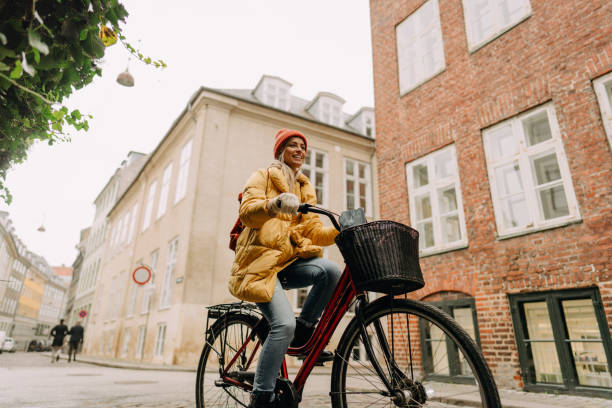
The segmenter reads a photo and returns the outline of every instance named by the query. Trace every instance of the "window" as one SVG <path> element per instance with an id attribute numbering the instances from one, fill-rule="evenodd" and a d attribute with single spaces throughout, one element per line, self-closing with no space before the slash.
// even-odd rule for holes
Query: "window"
<path id="1" fill-rule="evenodd" d="M 160 308 L 165 308 L 170 306 L 171 302 L 172 288 L 173 288 L 172 284 L 174 279 L 174 273 L 176 265 L 176 261 L 178 245 L 178 238 L 176 238 L 170 242 L 168 249 L 168 254 L 161 295 L 160 298 Z"/>
<path id="2" fill-rule="evenodd" d="M 302 173 L 308 177 L 315 190 L 317 197 L 317 203 L 325 207 L 327 203 L 327 153 L 308 148 L 306 156 L 303 165 L 301 169 Z"/>
<path id="3" fill-rule="evenodd" d="M 457 163 L 455 146 L 451 145 L 406 165 L 407 180 L 411 218 L 411 222 L 419 232 L 419 249 L 421 254 L 427 254 L 461 247 L 467 245 L 467 239 L 461 191 L 457 168 Z"/>
<path id="4" fill-rule="evenodd" d="M 278 83 L 272 83 L 268 81 L 264 89 L 264 102 L 267 104 L 280 109 L 289 110 L 289 97 L 288 86 Z"/>
<path id="5" fill-rule="evenodd" d="M 602 120 L 604 127 L 610 145 L 612 148 L 612 73 L 611 73 L 599 78 L 594 81 L 594 86 L 601 112 Z"/>
<path id="6" fill-rule="evenodd" d="M 136 358 L 137 358 L 141 359 L 143 356 L 146 331 L 146 327 L 141 325 L 138 329 L 137 349 L 136 354 Z"/>
<path id="7" fill-rule="evenodd" d="M 163 354 L 166 331 L 166 327 L 167 328 L 166 324 L 159 324 L 158 327 L 156 342 L 155 347 L 155 356 L 162 356 Z"/>
<path id="8" fill-rule="evenodd" d="M 122 357 L 123 356 L 127 356 L 129 348 L 129 344 L 131 336 L 131 328 L 126 328 L 124 331 L 124 335 L 123 344 L 121 352 Z"/>
<path id="9" fill-rule="evenodd" d="M 137 298 L 139 285 L 134 282 L 130 282 L 130 299 L 128 305 L 127 317 L 131 317 L 133 315 L 136 305 Z"/>
<path id="10" fill-rule="evenodd" d="M 335 126 L 340 126 L 341 124 L 342 113 L 340 104 L 334 100 L 326 99 L 321 98 L 322 100 L 320 104 L 319 111 L 319 117 L 321 121 L 329 124 Z"/>
<path id="11" fill-rule="evenodd" d="M 130 211 L 128 211 L 128 212 L 123 219 L 121 230 L 121 234 L 120 236 L 119 243 L 121 244 L 125 242 L 127 238 L 128 228 L 130 220 Z"/>
<path id="12" fill-rule="evenodd" d="M 396 27 L 396 35 L 398 59 L 398 68 L 400 95 L 405 94 L 444 70 L 445 66 L 445 61 L 439 13 L 438 0 L 429 0 Z"/>
<path id="13" fill-rule="evenodd" d="M 151 269 L 151 278 L 150 282 L 146 285 L 144 289 L 143 300 L 141 308 L 141 314 L 145 314 L 149 312 L 154 292 L 154 285 L 156 270 L 158 259 L 159 254 L 159 250 L 156 250 L 151 253 L 149 265 Z"/>
<path id="14" fill-rule="evenodd" d="M 107 345 L 106 352 L 108 354 L 112 352 L 114 332 L 113 334 L 112 330 L 109 334 L 109 337 Z"/>
<path id="15" fill-rule="evenodd" d="M 345 159 L 345 209 L 350 210 L 357 208 L 363 208 L 367 216 L 372 216 L 371 191 L 371 173 L 369 164 L 350 159 Z"/>
<path id="16" fill-rule="evenodd" d="M 452 377 L 456 380 L 462 376 L 471 375 L 472 371 L 462 353 L 457 350 L 452 340 L 436 326 L 429 322 L 419 319 L 419 327 L 421 335 L 421 348 L 423 352 L 423 367 L 428 377 Z M 479 345 L 479 337 L 474 298 L 457 292 L 442 292 L 434 295 L 434 297 L 425 300 L 436 306 L 452 316 L 455 320 L 472 338 Z"/>
<path id="17" fill-rule="evenodd" d="M 169 192 L 170 182 L 172 171 L 173 166 L 171 162 L 166 168 L 163 173 L 162 182 L 160 193 L 160 197 L 158 205 L 157 218 L 158 219 L 164 214 L 166 210 Z"/>
<path id="18" fill-rule="evenodd" d="M 132 214 L 132 218 L 129 230 L 128 237 L 128 244 L 132 242 L 134 232 L 136 224 L 138 209 L 138 205 L 137 203 L 133 205 Z"/>
<path id="19" fill-rule="evenodd" d="M 144 231 L 149 227 L 151 220 L 152 212 L 153 208 L 154 198 L 156 191 L 157 181 L 153 181 L 149 188 L 146 207 L 145 208 L 145 212 L 143 222 L 142 231 Z"/>
<path id="20" fill-rule="evenodd" d="M 192 145 L 192 138 L 184 146 L 181 151 L 180 157 L 180 161 L 178 178 L 176 190 L 175 198 L 174 202 L 176 203 L 182 199 L 186 194 L 188 179 L 189 167 L 191 155 Z"/>
<path id="21" fill-rule="evenodd" d="M 612 381 L 610 359 L 612 349 L 609 330 L 599 293 L 596 288 L 515 295 L 509 295 L 523 377 L 527 390 L 563 387 L 571 391 L 579 391 L 589 387 L 607 388 L 612 392 Z"/>
<path id="22" fill-rule="evenodd" d="M 473 51 L 477 49 L 500 35 L 528 17 L 531 13 L 531 9 L 529 0 L 463 0 L 464 12 L 469 51 Z"/>
<path id="23" fill-rule="evenodd" d="M 484 143 L 498 232 L 499 236 L 510 236 L 533 230 L 560 225 L 579 218 L 576 201 L 553 107 L 549 105 L 538 108 L 483 131 Z"/>

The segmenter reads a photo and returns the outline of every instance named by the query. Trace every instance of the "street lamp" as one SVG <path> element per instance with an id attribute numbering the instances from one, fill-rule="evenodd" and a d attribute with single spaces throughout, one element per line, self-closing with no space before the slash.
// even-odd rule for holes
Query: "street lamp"
<path id="1" fill-rule="evenodd" d="M 133 87 L 134 85 L 134 80 L 133 76 L 132 76 L 129 71 L 127 66 L 125 70 L 126 71 L 121 72 L 118 76 L 116 80 L 119 84 L 128 87 Z"/>

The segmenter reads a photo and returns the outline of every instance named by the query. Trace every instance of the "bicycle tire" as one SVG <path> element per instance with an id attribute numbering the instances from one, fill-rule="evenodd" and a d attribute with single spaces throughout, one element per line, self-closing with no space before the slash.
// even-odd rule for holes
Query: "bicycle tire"
<path id="1" fill-rule="evenodd" d="M 235 355 L 232 351 L 237 351 L 254 329 L 259 319 L 253 315 L 242 313 L 231 313 L 227 315 L 220 316 L 210 329 L 198 363 L 196 382 L 196 408 L 223 407 L 243 407 L 249 404 L 250 393 L 237 386 L 221 386 L 215 385 L 215 381 L 221 381 L 221 368 L 218 364 L 221 356 L 223 361 L 229 362 Z M 255 358 L 251 363 L 249 371 L 234 370 L 235 373 L 254 375 L 257 359 Z M 255 335 L 262 344 L 265 339 L 266 334 L 261 330 L 255 329 Z M 245 359 L 241 358 L 237 360 L 243 362 L 251 357 L 244 355 Z M 259 347 L 258 353 L 262 349 Z"/>
<path id="2" fill-rule="evenodd" d="M 421 407 L 445 407 L 466 404 L 488 408 L 500 408 L 501 404 L 493 376 L 481 352 L 473 339 L 446 313 L 434 306 L 423 302 L 406 299 L 393 299 L 388 295 L 366 306 L 363 312 L 365 327 L 373 347 L 378 347 L 374 355 L 389 383 L 393 383 L 393 395 L 388 392 L 383 381 L 373 368 L 368 356 L 356 351 L 355 347 L 360 347 L 360 323 L 356 316 L 349 324 L 338 345 L 332 369 L 331 391 L 332 407 L 340 408 L 388 406 Z M 447 365 L 448 373 L 443 364 L 436 366 L 431 363 L 444 363 L 445 356 L 447 364 L 454 355 L 461 364 Z M 383 345 L 386 340 L 391 358 L 384 359 Z M 377 336 L 375 322 L 380 322 L 384 336 Z M 424 360 L 425 355 L 438 356 L 428 363 Z M 460 380 L 463 384 L 452 383 Z"/>

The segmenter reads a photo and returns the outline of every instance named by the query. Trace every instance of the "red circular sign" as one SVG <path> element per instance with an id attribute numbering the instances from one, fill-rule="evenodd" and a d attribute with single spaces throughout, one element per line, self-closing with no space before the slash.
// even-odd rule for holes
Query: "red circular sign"
<path id="1" fill-rule="evenodd" d="M 152 276 L 152 274 L 151 270 L 148 266 L 144 265 L 139 265 L 133 272 L 132 278 L 136 284 L 143 285 L 149 282 Z"/>
<path id="2" fill-rule="evenodd" d="M 82 318 L 83 318 L 87 316 L 87 311 L 85 310 L 81 310 L 78 315 Z"/>

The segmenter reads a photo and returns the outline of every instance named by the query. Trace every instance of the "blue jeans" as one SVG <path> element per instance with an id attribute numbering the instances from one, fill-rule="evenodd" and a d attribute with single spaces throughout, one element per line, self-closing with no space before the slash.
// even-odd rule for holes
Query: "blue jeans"
<path id="1" fill-rule="evenodd" d="M 271 301 L 266 303 L 256 303 L 269 323 L 270 331 L 262 348 L 258 362 L 254 381 L 253 392 L 258 393 L 274 391 L 277 376 L 284 356 L 293 338 L 296 321 L 292 307 L 288 301 L 283 289 L 293 289 L 313 286 L 306 299 L 299 317 L 308 327 L 316 324 L 332 294 L 340 278 L 341 271 L 335 263 L 323 258 L 298 259 L 278 274 L 275 289 Z"/>

